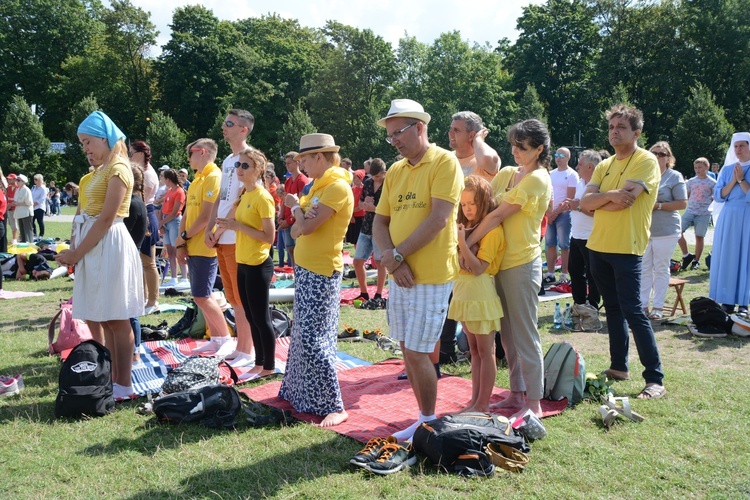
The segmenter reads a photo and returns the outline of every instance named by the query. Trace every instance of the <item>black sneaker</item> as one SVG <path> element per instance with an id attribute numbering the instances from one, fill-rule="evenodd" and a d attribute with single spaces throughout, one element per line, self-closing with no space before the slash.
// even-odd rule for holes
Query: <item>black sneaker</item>
<path id="1" fill-rule="evenodd" d="M 369 441 L 362 450 L 350 458 L 349 463 L 356 466 L 365 467 L 370 463 L 376 460 L 384 446 L 389 443 L 396 444 L 397 442 L 396 438 L 392 436 L 385 438 L 374 438 Z"/>
<path id="2" fill-rule="evenodd" d="M 337 335 L 339 340 L 351 339 L 360 337 L 360 331 L 351 327 L 347 326 L 342 332 Z"/>
<path id="3" fill-rule="evenodd" d="M 688 255 L 682 258 L 682 261 L 681 270 L 686 270 L 690 264 L 694 261 L 695 257 L 695 255 L 691 253 L 688 253 Z"/>
<path id="4" fill-rule="evenodd" d="M 697 270 L 700 268 L 700 264 L 698 260 L 695 260 L 691 263 L 690 268 L 692 270 Z"/>
<path id="5" fill-rule="evenodd" d="M 544 285 L 548 285 L 555 284 L 557 281 L 554 275 L 547 275 L 543 278 L 542 282 Z"/>
<path id="6" fill-rule="evenodd" d="M 383 445 L 376 459 L 368 463 L 365 468 L 371 472 L 381 475 L 386 475 L 397 472 L 416 463 L 417 459 L 411 443 L 394 443 L 390 442 Z"/>

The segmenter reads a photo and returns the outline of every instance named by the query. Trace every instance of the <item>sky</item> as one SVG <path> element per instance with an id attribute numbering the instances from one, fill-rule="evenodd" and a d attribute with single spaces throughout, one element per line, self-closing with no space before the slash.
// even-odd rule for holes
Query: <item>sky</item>
<path id="1" fill-rule="evenodd" d="M 515 29 L 523 7 L 530 4 L 543 4 L 546 0 L 475 0 L 466 2 L 439 0 L 385 0 L 363 1 L 341 0 L 279 0 L 273 3 L 247 0 L 131 0 L 132 4 L 151 13 L 151 19 L 160 33 L 152 55 L 160 54 L 160 47 L 167 43 L 170 37 L 169 25 L 175 9 L 182 6 L 202 4 L 221 20 L 239 20 L 275 12 L 284 18 L 298 19 L 302 26 L 320 28 L 330 19 L 361 29 L 370 29 L 396 47 L 400 38 L 406 33 L 429 45 L 442 33 L 459 30 L 463 39 L 482 44 L 489 42 L 493 47 L 500 38 L 507 37 L 514 43 L 518 35 Z"/>

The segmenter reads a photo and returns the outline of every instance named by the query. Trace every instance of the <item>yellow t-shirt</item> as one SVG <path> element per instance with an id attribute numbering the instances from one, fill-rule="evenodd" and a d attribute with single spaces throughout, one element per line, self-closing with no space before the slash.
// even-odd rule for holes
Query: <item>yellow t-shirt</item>
<path id="1" fill-rule="evenodd" d="M 354 203 L 352 191 L 349 185 L 351 174 L 339 167 L 330 167 L 320 179 L 315 179 L 308 195 L 302 198 L 300 205 L 304 212 L 315 206 L 324 205 L 334 210 L 334 214 L 311 234 L 298 236 L 293 257 L 296 263 L 303 268 L 320 275 L 330 277 L 334 271 L 343 272 L 343 259 L 342 252 L 344 239 L 353 211 Z"/>
<path id="2" fill-rule="evenodd" d="M 85 210 L 88 215 L 95 216 L 99 215 L 103 209 L 109 182 L 112 177 L 118 177 L 125 185 L 127 189 L 126 194 L 118 208 L 116 217 L 128 218 L 133 185 L 133 177 L 132 172 L 129 166 L 119 161 L 116 161 L 110 165 L 101 168 L 93 172 L 91 177 L 86 186 L 85 193 Z M 79 185 L 79 199 L 81 190 Z"/>
<path id="3" fill-rule="evenodd" d="M 649 241 L 652 212 L 656 199 L 661 175 L 656 158 L 652 153 L 639 148 L 632 156 L 618 161 L 615 156 L 602 162 L 596 167 L 589 185 L 598 187 L 600 193 L 623 188 L 627 180 L 644 185 L 645 190 L 636 199 L 633 205 L 628 208 L 616 211 L 595 210 L 593 221 L 593 228 L 586 247 L 592 250 L 604 253 L 643 255 Z"/>
<path id="4" fill-rule="evenodd" d="M 454 154 L 432 144 L 419 163 L 413 166 L 405 159 L 393 164 L 386 175 L 376 213 L 390 218 L 389 230 L 392 241 L 396 246 L 408 238 L 431 213 L 433 198 L 450 202 L 454 207 L 446 225 L 433 240 L 414 253 L 405 257 L 417 284 L 442 284 L 455 280 L 458 272 L 456 220 L 460 196 L 464 186 L 463 173 Z"/>
<path id="5" fill-rule="evenodd" d="M 513 186 L 514 176 L 521 167 L 504 167 L 497 175 L 491 184 L 498 204 L 505 202 L 521 206 L 521 210 L 515 213 L 503 221 L 504 232 L 506 241 L 506 250 L 499 270 L 504 270 L 530 263 L 540 255 L 541 222 L 552 195 L 552 183 L 548 172 L 543 168 L 538 168 L 521 179 L 517 185 Z"/>
<path id="6" fill-rule="evenodd" d="M 86 207 L 87 198 L 85 193 L 86 187 L 90 181 L 93 176 L 94 172 L 93 171 L 86 174 L 80 179 L 79 184 L 79 188 L 78 205 L 82 213 Z"/>
<path id="7" fill-rule="evenodd" d="M 275 206 L 273 198 L 268 191 L 261 187 L 257 187 L 251 191 L 243 194 L 235 212 L 235 219 L 244 225 L 262 231 L 262 219 L 266 218 L 273 220 L 275 213 Z M 236 262 L 257 267 L 269 258 L 271 244 L 257 240 L 239 230 L 235 232 L 237 236 L 236 249 Z"/>
<path id="8" fill-rule="evenodd" d="M 213 162 L 205 166 L 201 172 L 196 172 L 195 177 L 188 190 L 184 216 L 185 222 L 184 226 L 188 231 L 195 222 L 201 213 L 203 201 L 215 202 L 219 194 L 221 179 L 221 171 Z M 199 233 L 191 236 L 187 243 L 187 251 L 189 256 L 216 257 L 216 249 L 207 247 L 204 241 L 205 227 Z"/>
<path id="9" fill-rule="evenodd" d="M 485 262 L 489 263 L 484 273 L 492 276 L 496 275 L 500 268 L 503 258 L 505 252 L 506 244 L 503 227 L 500 225 L 493 229 L 480 240 L 477 258 Z M 461 274 L 473 274 L 469 271 L 463 269 L 459 270 Z"/>

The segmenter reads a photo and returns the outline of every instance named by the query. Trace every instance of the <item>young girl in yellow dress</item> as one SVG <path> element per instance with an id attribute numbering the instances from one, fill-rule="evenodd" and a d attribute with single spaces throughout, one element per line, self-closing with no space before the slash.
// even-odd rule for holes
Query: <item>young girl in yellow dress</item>
<path id="1" fill-rule="evenodd" d="M 485 216 L 497 207 L 490 183 L 478 176 L 471 175 L 465 179 L 465 188 L 461 196 L 458 218 L 458 231 L 459 257 L 462 262 L 462 268 L 454 287 L 452 300 L 449 308 L 448 317 L 461 322 L 469 343 L 471 358 L 472 386 L 472 398 L 464 411 L 489 412 L 489 403 L 497 372 L 495 356 L 495 333 L 500 327 L 500 319 L 503 315 L 502 306 L 494 286 L 493 277 L 498 272 L 505 249 L 505 240 L 502 226 L 497 226 L 480 240 L 478 253 L 474 256 L 466 242 L 466 234 L 479 224 Z"/>

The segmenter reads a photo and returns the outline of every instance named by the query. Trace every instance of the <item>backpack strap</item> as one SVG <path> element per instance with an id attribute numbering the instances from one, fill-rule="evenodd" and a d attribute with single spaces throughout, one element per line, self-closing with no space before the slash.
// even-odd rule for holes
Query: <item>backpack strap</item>
<path id="1" fill-rule="evenodd" d="M 567 358 L 574 350 L 571 348 L 563 350 L 565 343 L 555 344 L 558 346 L 545 371 L 545 375 L 544 379 L 545 385 L 545 395 L 549 395 L 548 391 L 555 387 L 561 370 L 564 365 Z M 550 350 L 555 347 L 554 345 Z"/>
<path id="2" fill-rule="evenodd" d="M 55 336 L 55 332 L 57 328 L 57 324 L 62 312 L 62 308 L 60 308 L 50 322 L 48 326 L 48 351 L 50 355 L 54 354 L 54 350 L 52 346 L 54 342 Z"/>

